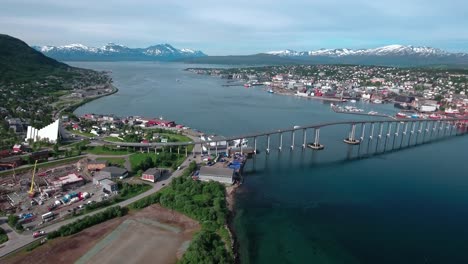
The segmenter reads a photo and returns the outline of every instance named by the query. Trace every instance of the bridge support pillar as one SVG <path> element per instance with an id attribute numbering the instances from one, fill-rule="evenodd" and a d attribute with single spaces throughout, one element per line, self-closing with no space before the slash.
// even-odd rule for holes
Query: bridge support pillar
<path id="1" fill-rule="evenodd" d="M 351 126 L 351 130 L 348 137 L 344 139 L 344 142 L 351 145 L 356 145 L 360 144 L 360 141 L 356 139 L 355 138 L 355 132 L 356 124 L 352 124 Z"/>
<path id="2" fill-rule="evenodd" d="M 283 150 L 282 149 L 282 144 L 283 136 L 281 132 L 280 134 L 280 140 L 279 151 Z"/>
<path id="3" fill-rule="evenodd" d="M 302 148 L 305 149 L 306 145 L 306 141 L 307 133 L 306 135 L 307 131 L 306 130 L 308 129 L 303 129 L 303 141 Z"/>
<path id="4" fill-rule="evenodd" d="M 217 157 L 218 155 L 218 142 L 215 142 L 215 153 Z"/>
<path id="5" fill-rule="evenodd" d="M 407 122 L 403 123 L 405 124 L 404 129 L 402 133 L 402 136 L 400 144 L 400 148 L 402 147 L 403 141 L 407 134 L 408 127 L 408 123 Z"/>
<path id="6" fill-rule="evenodd" d="M 364 123 L 362 123 L 361 128 L 362 133 L 360 138 L 362 142 L 364 139 L 366 127 L 366 124 Z"/>
<path id="7" fill-rule="evenodd" d="M 369 139 L 372 140 L 374 135 L 375 124 L 373 123 L 371 123 L 371 132 L 369 136 Z"/>
<path id="8" fill-rule="evenodd" d="M 254 154 L 257 155 L 257 139 L 258 138 L 254 137 Z"/>
<path id="9" fill-rule="evenodd" d="M 315 134 L 314 143 L 310 144 L 308 144 L 308 148 L 309 147 L 314 150 L 322 150 L 324 149 L 324 145 L 320 144 L 319 141 L 320 134 L 320 130 L 319 128 L 315 128 Z"/>
<path id="10" fill-rule="evenodd" d="M 392 145 L 392 149 L 396 148 L 395 147 L 395 143 L 397 138 L 398 138 L 400 129 L 400 124 L 403 122 L 399 122 L 397 125 L 396 131 L 395 131 Z"/>
<path id="11" fill-rule="evenodd" d="M 266 153 L 269 154 L 270 150 L 270 134 L 268 134 L 267 137 L 267 146 Z"/>
<path id="12" fill-rule="evenodd" d="M 185 157 L 189 156 L 188 155 L 188 145 L 186 145 L 185 148 Z"/>
<path id="13" fill-rule="evenodd" d="M 294 149 L 295 141 L 295 130 L 292 131 L 291 140 L 291 147 L 290 147 L 292 151 Z"/>

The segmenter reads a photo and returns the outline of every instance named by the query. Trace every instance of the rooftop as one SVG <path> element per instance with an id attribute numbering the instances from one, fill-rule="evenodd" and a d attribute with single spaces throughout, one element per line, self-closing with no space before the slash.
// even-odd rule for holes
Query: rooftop
<path id="1" fill-rule="evenodd" d="M 101 171 L 110 172 L 112 174 L 123 174 L 127 173 L 127 170 L 125 169 L 113 166 L 108 166 L 110 167 L 106 167 L 101 170 Z"/>
<path id="2" fill-rule="evenodd" d="M 199 175 L 200 176 L 204 176 L 221 177 L 230 178 L 232 177 L 234 172 L 233 169 L 227 168 L 211 167 L 207 166 L 203 166 L 200 168 Z"/>
<path id="3" fill-rule="evenodd" d="M 166 171 L 166 169 L 154 168 L 150 168 L 148 169 L 144 172 L 142 173 L 144 174 L 151 175 L 155 175 L 159 173 L 161 171 Z"/>

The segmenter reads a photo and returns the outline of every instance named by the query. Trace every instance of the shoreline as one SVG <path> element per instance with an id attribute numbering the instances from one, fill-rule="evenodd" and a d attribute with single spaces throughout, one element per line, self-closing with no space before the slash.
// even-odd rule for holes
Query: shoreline
<path id="1" fill-rule="evenodd" d="M 228 210 L 227 225 L 227 229 L 230 235 L 231 242 L 233 255 L 234 259 L 234 263 L 236 264 L 240 263 L 239 246 L 240 246 L 236 234 L 234 230 L 234 220 L 236 213 L 234 205 L 235 205 L 235 194 L 240 185 L 236 184 L 231 186 L 226 187 L 226 201 Z"/>
<path id="2" fill-rule="evenodd" d="M 102 94 L 98 96 L 86 98 L 84 99 L 80 102 L 73 105 L 66 107 L 68 108 L 63 109 L 63 111 L 68 112 L 74 113 L 76 110 L 78 108 L 85 105 L 86 104 L 103 97 L 109 96 L 118 92 L 119 90 L 117 87 L 112 84 L 111 86 L 113 90 L 111 92 L 104 94 Z"/>

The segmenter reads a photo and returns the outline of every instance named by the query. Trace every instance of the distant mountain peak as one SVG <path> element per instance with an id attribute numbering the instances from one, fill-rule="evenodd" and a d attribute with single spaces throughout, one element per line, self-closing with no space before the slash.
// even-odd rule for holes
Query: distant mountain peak
<path id="1" fill-rule="evenodd" d="M 206 55 L 200 51 L 189 49 L 178 49 L 167 43 L 153 45 L 146 48 L 130 48 L 123 45 L 110 42 L 100 48 L 90 47 L 80 44 L 72 44 L 60 46 L 32 46 L 37 50 L 50 57 L 60 60 L 111 60 L 172 60 L 184 58 L 201 57 Z"/>
<path id="2" fill-rule="evenodd" d="M 276 51 L 266 52 L 269 54 L 281 56 L 317 56 L 336 57 L 359 56 L 418 56 L 422 57 L 435 56 L 444 56 L 453 55 L 453 53 L 446 52 L 440 49 L 422 46 L 405 45 L 397 44 L 389 45 L 375 48 L 365 49 L 350 49 L 346 48 L 332 49 L 328 49 L 322 48 L 317 50 L 305 51 L 298 52 L 293 50 L 288 49 L 280 51 Z M 463 55 L 462 53 L 457 55 Z"/>

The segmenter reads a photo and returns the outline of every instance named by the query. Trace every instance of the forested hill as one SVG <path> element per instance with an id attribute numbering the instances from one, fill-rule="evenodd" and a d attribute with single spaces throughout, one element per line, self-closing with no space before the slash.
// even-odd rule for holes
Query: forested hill
<path id="1" fill-rule="evenodd" d="M 30 47 L 24 42 L 8 35 L 0 34 L 0 83 L 23 82 L 27 82 L 30 80 L 44 79 L 52 74 L 56 73 L 60 74 L 69 71 L 71 67 L 48 57 Z"/>

